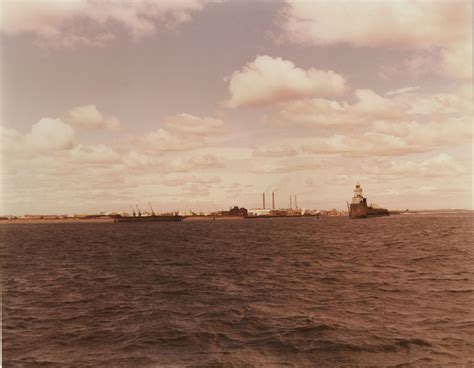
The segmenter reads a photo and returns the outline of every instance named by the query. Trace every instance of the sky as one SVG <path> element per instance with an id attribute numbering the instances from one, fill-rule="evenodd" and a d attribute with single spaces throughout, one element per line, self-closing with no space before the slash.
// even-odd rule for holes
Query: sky
<path id="1" fill-rule="evenodd" d="M 1 215 L 95 213 L 105 211 L 125 211 L 136 204 L 145 209 L 149 201 L 157 212 L 178 210 L 213 211 L 236 205 L 251 208 L 261 207 L 261 193 L 275 191 L 276 207 L 288 208 L 290 195 L 297 195 L 299 207 L 310 209 L 344 209 L 359 181 L 369 202 L 391 209 L 473 208 L 472 189 L 472 2 L 468 1 L 230 1 L 110 1 L 93 0 L 29 1 L 2 1 L 0 5 L 1 69 L 1 206 Z"/>

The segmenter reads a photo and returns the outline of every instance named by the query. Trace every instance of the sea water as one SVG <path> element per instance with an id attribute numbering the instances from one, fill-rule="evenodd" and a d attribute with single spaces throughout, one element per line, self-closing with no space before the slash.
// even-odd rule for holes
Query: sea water
<path id="1" fill-rule="evenodd" d="M 474 366 L 474 279 L 473 214 L 404 215 L 357 220 L 339 217 L 258 219 L 215 222 L 23 224 L 0 225 L 2 248 L 3 366 L 80 367 L 172 367 L 193 366 L 216 367 L 227 366 L 286 367 L 393 366 Z"/>

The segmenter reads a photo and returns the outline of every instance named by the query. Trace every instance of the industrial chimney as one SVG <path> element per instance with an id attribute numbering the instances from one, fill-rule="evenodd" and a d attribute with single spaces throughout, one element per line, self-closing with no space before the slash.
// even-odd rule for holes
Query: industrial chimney
<path id="1" fill-rule="evenodd" d="M 275 199 L 274 192 L 272 192 L 272 210 L 275 210 Z"/>
<path id="2" fill-rule="evenodd" d="M 290 209 L 292 209 L 292 197 L 290 194 Z"/>
<path id="3" fill-rule="evenodd" d="M 295 209 L 298 209 L 297 201 L 297 197 L 295 194 L 294 198 L 295 202 Z"/>
<path id="4" fill-rule="evenodd" d="M 265 209 L 265 192 L 262 193 L 263 205 L 263 209 Z"/>

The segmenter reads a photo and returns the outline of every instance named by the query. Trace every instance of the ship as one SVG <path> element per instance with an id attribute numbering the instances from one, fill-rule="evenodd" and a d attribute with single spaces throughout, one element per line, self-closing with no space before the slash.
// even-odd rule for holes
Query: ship
<path id="1" fill-rule="evenodd" d="M 179 213 L 161 214 L 155 214 L 150 202 L 148 202 L 151 211 L 147 215 L 142 215 L 140 208 L 136 204 L 137 213 L 131 205 L 130 207 L 132 210 L 132 215 L 120 215 L 114 216 L 114 222 L 178 222 L 182 221 L 185 217 L 178 214 Z"/>
<path id="2" fill-rule="evenodd" d="M 376 205 L 367 205 L 367 198 L 363 197 L 363 192 L 362 188 L 359 183 L 357 183 L 354 190 L 354 195 L 351 204 L 347 203 L 349 217 L 353 219 L 362 218 L 383 216 L 387 216 L 390 214 L 388 210 L 384 208 L 381 208 Z"/>
<path id="3" fill-rule="evenodd" d="M 153 215 L 149 216 L 118 216 L 114 217 L 114 222 L 178 222 L 183 220 L 185 216 L 175 215 Z"/>

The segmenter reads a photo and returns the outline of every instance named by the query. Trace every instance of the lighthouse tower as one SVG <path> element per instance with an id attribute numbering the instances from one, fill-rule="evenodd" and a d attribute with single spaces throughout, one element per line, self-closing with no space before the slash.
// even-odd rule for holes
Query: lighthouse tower
<path id="1" fill-rule="evenodd" d="M 365 203 L 363 195 L 363 190 L 359 183 L 357 183 L 354 190 L 354 195 L 352 199 L 352 204 L 356 204 Z"/>

